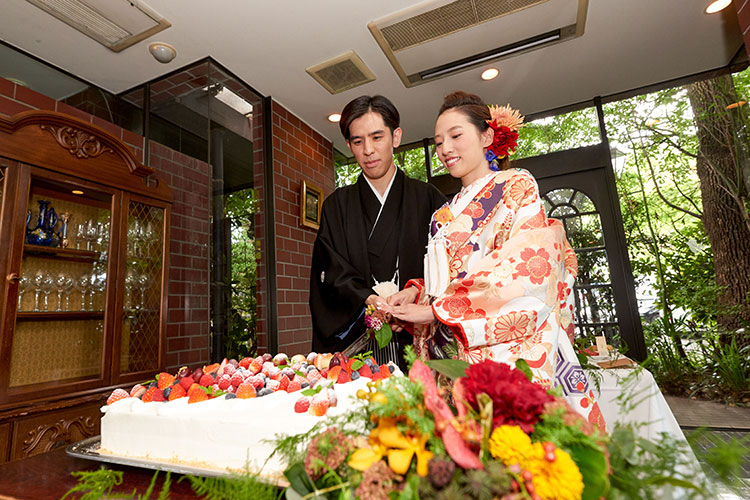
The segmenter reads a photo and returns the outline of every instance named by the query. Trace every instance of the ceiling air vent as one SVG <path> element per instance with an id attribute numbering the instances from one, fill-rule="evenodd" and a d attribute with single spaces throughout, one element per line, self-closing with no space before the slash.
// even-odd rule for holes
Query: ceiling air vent
<path id="1" fill-rule="evenodd" d="M 584 30 L 588 0 L 433 0 L 409 8 L 369 23 L 368 28 L 405 85 L 409 87 L 485 64 L 581 36 Z"/>
<path id="2" fill-rule="evenodd" d="M 118 52 L 146 38 L 171 26 L 172 25 L 140 0 L 26 0 L 29 2 L 112 50 Z"/>
<path id="3" fill-rule="evenodd" d="M 375 76 L 358 55 L 352 51 L 351 51 L 314 66 L 307 68 L 306 71 L 319 83 L 332 94 L 336 94 L 375 80 Z"/>

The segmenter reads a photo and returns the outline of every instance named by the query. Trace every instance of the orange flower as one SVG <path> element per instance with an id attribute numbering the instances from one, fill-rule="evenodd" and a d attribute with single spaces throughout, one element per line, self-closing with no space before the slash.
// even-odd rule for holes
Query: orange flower
<path id="1" fill-rule="evenodd" d="M 508 342 L 522 338 L 529 335 L 535 331 L 536 323 L 536 312 L 521 311 L 519 312 L 513 312 L 500 316 L 492 325 L 488 323 L 486 328 L 485 339 L 489 342 Z"/>
<path id="2" fill-rule="evenodd" d="M 531 283 L 540 285 L 544 282 L 545 278 L 549 276 L 551 271 L 551 265 L 549 261 L 550 257 L 549 253 L 543 248 L 541 248 L 535 251 L 530 248 L 525 248 L 520 255 L 522 262 L 516 266 L 516 270 L 520 276 L 526 276 L 530 278 Z"/>

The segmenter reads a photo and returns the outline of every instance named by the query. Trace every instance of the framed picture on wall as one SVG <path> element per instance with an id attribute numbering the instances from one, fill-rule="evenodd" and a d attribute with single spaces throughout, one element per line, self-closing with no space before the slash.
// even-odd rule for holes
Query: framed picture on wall
<path id="1" fill-rule="evenodd" d="M 300 209 L 300 216 L 302 226 L 318 229 L 320 225 L 322 204 L 324 197 L 323 191 L 318 187 L 311 184 L 303 180 L 301 184 Z"/>

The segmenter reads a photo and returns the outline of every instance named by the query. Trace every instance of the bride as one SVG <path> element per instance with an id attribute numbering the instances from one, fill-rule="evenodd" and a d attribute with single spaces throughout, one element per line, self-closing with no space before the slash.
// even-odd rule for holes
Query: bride
<path id="1" fill-rule="evenodd" d="M 536 382 L 546 387 L 559 386 L 570 403 L 592 423 L 604 427 L 601 413 L 571 344 L 574 329 L 572 288 L 577 272 L 577 261 L 560 222 L 547 218 L 535 179 L 525 170 L 510 167 L 508 156 L 515 147 L 523 116 L 508 107 L 489 107 L 476 95 L 455 91 L 444 98 L 435 127 L 435 142 L 439 158 L 451 175 L 461 180 L 462 189 L 454 198 L 433 214 L 425 265 L 425 280 L 411 280 L 403 290 L 388 298 L 385 310 L 406 324 L 411 324 L 415 350 L 421 358 L 445 357 L 445 348 L 450 344 L 457 345 L 458 357 L 472 363 L 487 359 L 513 364 L 520 357 L 528 362 Z"/>

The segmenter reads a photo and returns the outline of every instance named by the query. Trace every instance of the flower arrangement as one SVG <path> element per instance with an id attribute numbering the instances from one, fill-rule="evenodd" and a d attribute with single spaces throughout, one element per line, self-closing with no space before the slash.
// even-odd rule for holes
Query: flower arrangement
<path id="1" fill-rule="evenodd" d="M 517 140 L 519 136 L 518 131 L 523 125 L 524 116 L 521 116 L 519 112 L 509 106 L 497 106 L 489 105 L 491 119 L 487 123 L 494 131 L 493 143 L 488 147 L 486 156 L 488 161 L 505 158 L 511 154 L 517 146 Z"/>
<path id="2" fill-rule="evenodd" d="M 460 360 L 444 360 L 427 362 L 455 380 L 446 387 L 438 387 L 432 368 L 417 360 L 412 365 L 408 377 L 393 377 L 387 381 L 375 382 L 357 394 L 362 403 L 343 421 L 330 421 L 327 430 L 313 429 L 312 436 L 297 436 L 295 443 L 302 451 L 286 472 L 295 498 L 358 498 L 362 500 L 436 498 L 561 500 L 598 499 L 606 496 L 609 488 L 609 464 L 605 443 L 607 438 L 580 416 L 560 397 L 531 382 L 523 362 L 516 368 L 488 360 L 471 366 Z"/>
<path id="3" fill-rule="evenodd" d="M 390 326 L 388 314 L 372 305 L 368 305 L 365 310 L 365 326 L 371 337 L 375 338 L 380 348 L 384 347 L 391 341 L 392 335 L 392 330 Z"/>

